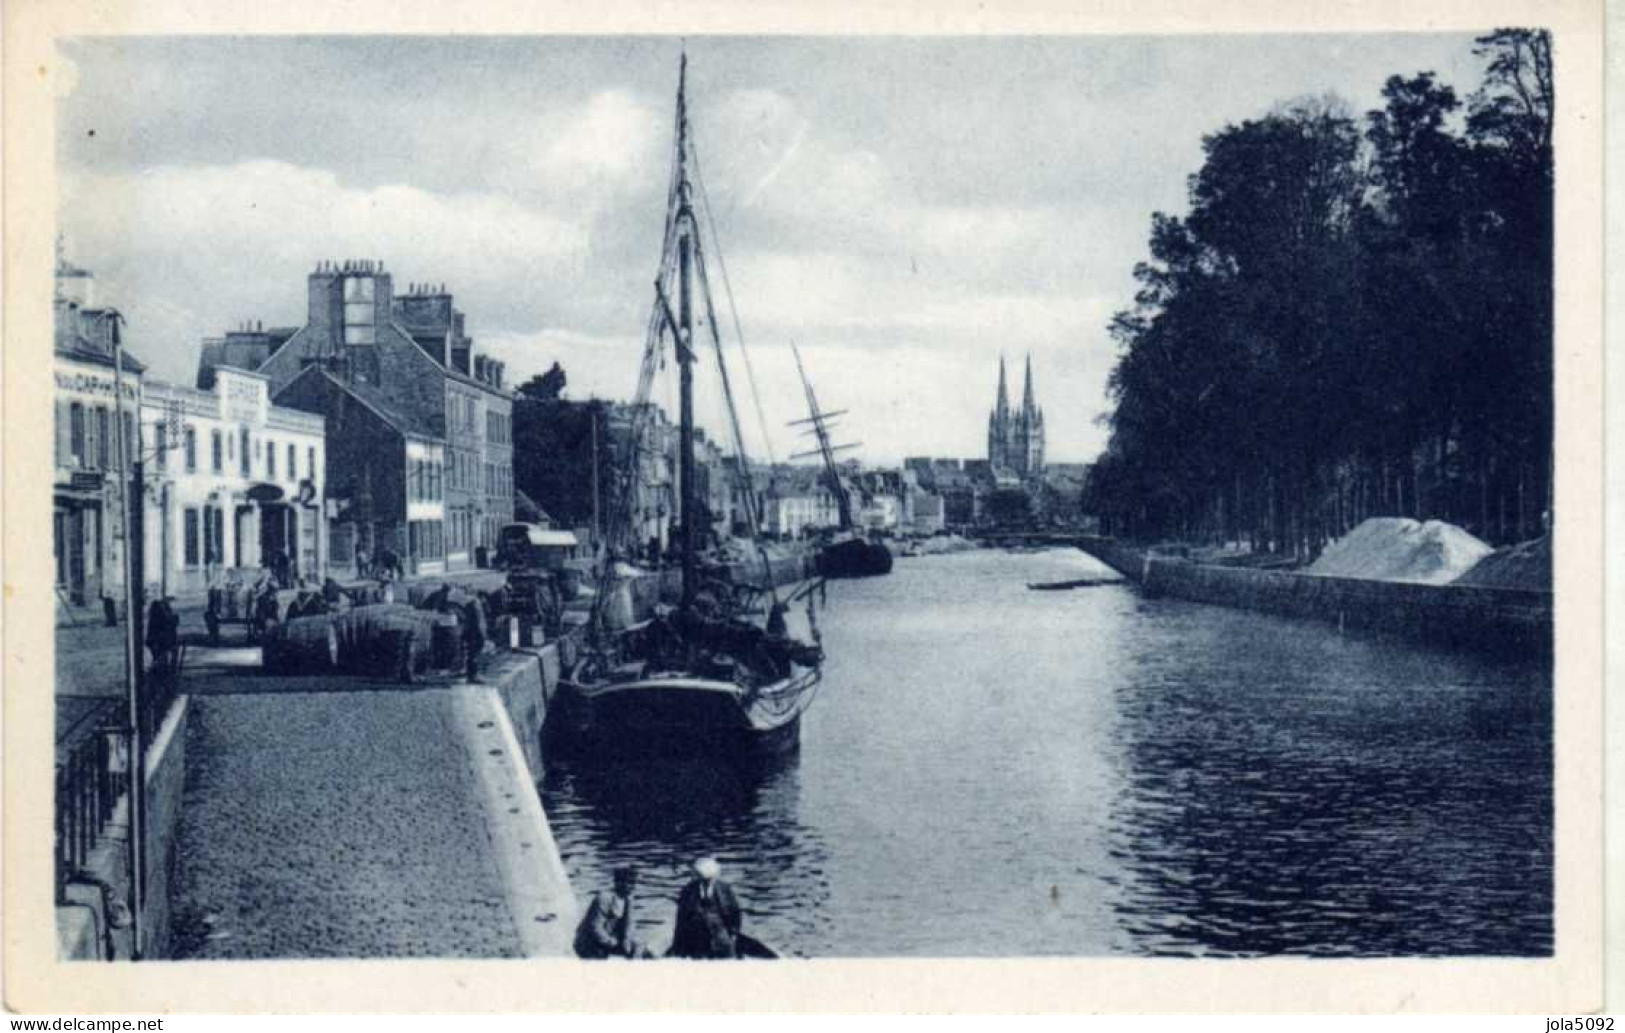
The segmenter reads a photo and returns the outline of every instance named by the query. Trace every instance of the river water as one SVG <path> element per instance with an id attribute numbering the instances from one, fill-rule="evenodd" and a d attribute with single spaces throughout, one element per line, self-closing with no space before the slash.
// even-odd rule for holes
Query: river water
<path id="1" fill-rule="evenodd" d="M 1078 551 L 989 551 L 899 560 L 888 578 L 832 583 L 821 623 L 829 656 L 822 693 L 803 719 L 801 752 L 763 771 L 700 762 L 554 763 L 542 779 L 542 798 L 577 892 L 607 887 L 616 864 L 639 866 L 638 934 L 659 944 L 669 937 L 676 893 L 695 854 L 715 853 L 743 901 L 747 931 L 795 956 L 1240 955 L 1550 954 L 1552 947 L 1552 730 L 1550 670 L 1336 633 L 1336 628 L 1166 599 L 1143 599 L 1126 584 L 1048 593 L 1027 590 L 1027 582 L 1110 574 Z"/>

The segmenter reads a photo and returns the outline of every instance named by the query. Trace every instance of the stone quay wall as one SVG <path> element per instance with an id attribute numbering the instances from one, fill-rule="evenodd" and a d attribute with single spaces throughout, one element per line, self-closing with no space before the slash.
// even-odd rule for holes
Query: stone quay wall
<path id="1" fill-rule="evenodd" d="M 542 647 L 499 654 L 486 673 L 485 680 L 493 687 L 500 699 L 524 754 L 524 759 L 534 775 L 540 776 L 545 761 L 543 733 L 549 704 L 557 688 L 560 674 L 559 647 L 555 642 Z"/>
<path id="2" fill-rule="evenodd" d="M 142 925 L 144 958 L 170 958 L 171 892 L 175 861 L 176 826 L 180 816 L 185 778 L 186 734 L 190 700 L 183 695 L 177 699 L 148 752 L 145 768 L 147 813 L 144 827 L 146 878 Z"/>
<path id="3" fill-rule="evenodd" d="M 1108 539 L 1086 538 L 1077 541 L 1080 548 L 1153 594 L 1313 620 L 1450 647 L 1484 652 L 1549 656 L 1552 646 L 1553 598 L 1550 592 L 1444 584 L 1438 585 L 1312 575 L 1299 572 L 1259 570 L 1195 563 L 1182 559 L 1149 557 L 1141 550 Z"/>

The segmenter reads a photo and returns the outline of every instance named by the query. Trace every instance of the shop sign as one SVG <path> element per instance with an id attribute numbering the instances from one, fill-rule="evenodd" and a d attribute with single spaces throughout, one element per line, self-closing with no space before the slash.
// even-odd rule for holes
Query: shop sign
<path id="1" fill-rule="evenodd" d="M 104 375 L 82 370 L 69 370 L 57 369 L 54 374 L 57 391 L 82 395 L 113 398 L 115 379 L 112 375 Z M 139 397 L 139 383 L 133 383 L 127 378 L 123 386 L 123 393 L 126 400 L 136 401 Z"/>

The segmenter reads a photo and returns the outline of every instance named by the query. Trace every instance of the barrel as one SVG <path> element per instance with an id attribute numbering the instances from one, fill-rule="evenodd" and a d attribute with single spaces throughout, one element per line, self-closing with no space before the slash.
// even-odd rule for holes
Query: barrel
<path id="1" fill-rule="evenodd" d="M 286 675 L 314 675 L 330 672 L 339 665 L 339 636 L 332 620 L 324 614 L 282 622 L 266 635 L 262 651 L 263 666 L 268 672 Z"/>
<path id="2" fill-rule="evenodd" d="M 332 618 L 338 634 L 341 667 L 350 672 L 377 677 L 399 677 L 404 664 L 414 674 L 428 669 L 432 654 L 434 614 L 403 605 L 380 604 L 358 607 Z"/>
<path id="3" fill-rule="evenodd" d="M 460 619 L 450 614 L 436 614 L 433 619 L 431 627 L 432 657 L 432 665 L 438 669 L 457 669 L 463 662 L 463 650 Z"/>

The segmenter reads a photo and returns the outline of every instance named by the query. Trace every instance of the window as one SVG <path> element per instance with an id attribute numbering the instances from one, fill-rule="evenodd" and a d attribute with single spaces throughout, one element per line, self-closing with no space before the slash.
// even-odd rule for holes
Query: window
<path id="1" fill-rule="evenodd" d="M 85 416 L 84 407 L 79 402 L 73 402 L 70 409 L 70 450 L 76 466 L 82 467 L 87 466 L 85 452 L 86 439 Z"/>
<path id="2" fill-rule="evenodd" d="M 209 564 L 218 564 L 226 559 L 226 512 L 216 504 L 203 510 L 208 519 L 208 528 L 210 528 L 210 547 L 203 552 L 203 560 Z"/>
<path id="3" fill-rule="evenodd" d="M 108 470 L 113 469 L 112 439 L 109 432 L 111 424 L 109 408 L 99 406 L 96 411 L 98 444 L 97 452 L 101 469 Z M 130 422 L 130 414 L 125 413 L 125 428 L 128 433 Z M 133 449 L 133 442 L 126 438 L 125 449 Z"/>
<path id="4" fill-rule="evenodd" d="M 307 447 L 307 477 L 313 481 L 316 479 L 316 450 L 314 446 Z"/>
<path id="5" fill-rule="evenodd" d="M 286 456 L 287 460 L 286 467 L 287 476 L 290 481 L 297 480 L 296 461 L 297 450 L 295 444 L 291 443 L 287 444 Z"/>
<path id="6" fill-rule="evenodd" d="M 244 427 L 239 430 L 239 465 L 241 475 L 246 478 L 252 475 L 251 439 L 249 429 Z"/>
<path id="7" fill-rule="evenodd" d="M 344 279 L 344 344 L 375 344 L 375 301 L 374 278 L 369 276 L 355 276 Z"/>
<path id="8" fill-rule="evenodd" d="M 264 444 L 266 451 L 266 479 L 273 481 L 276 479 L 276 452 L 274 442 L 267 440 Z"/>
<path id="9" fill-rule="evenodd" d="M 184 430 L 185 469 L 189 473 L 195 472 L 197 467 L 196 458 L 196 434 L 194 426 L 187 425 Z"/>
<path id="10" fill-rule="evenodd" d="M 211 433 L 212 457 L 212 471 L 216 473 L 223 473 L 224 465 L 223 450 L 224 446 L 222 432 L 214 429 Z"/>
<path id="11" fill-rule="evenodd" d="M 167 456 L 167 448 L 168 438 L 166 425 L 160 421 L 154 425 L 155 431 L 155 444 L 157 465 L 160 470 L 167 470 L 168 465 Z"/>
<path id="12" fill-rule="evenodd" d="M 184 512 L 184 564 L 189 567 L 195 567 L 199 565 L 199 511 L 195 508 L 186 508 Z"/>

